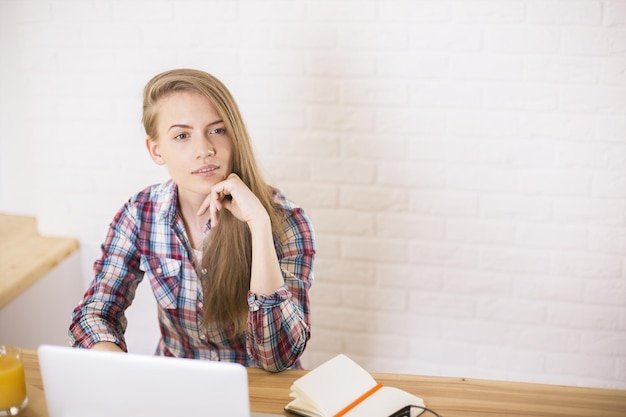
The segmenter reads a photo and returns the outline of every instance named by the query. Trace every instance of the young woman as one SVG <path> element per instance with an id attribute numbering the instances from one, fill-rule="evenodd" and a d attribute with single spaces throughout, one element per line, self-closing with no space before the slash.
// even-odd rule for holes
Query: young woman
<path id="1" fill-rule="evenodd" d="M 179 69 L 157 74 L 144 88 L 143 117 L 148 152 L 155 163 L 166 166 L 171 177 L 170 181 L 148 187 L 131 197 L 114 217 L 102 248 L 102 257 L 94 263 L 95 276 L 83 299 L 74 311 L 69 333 L 72 344 L 77 347 L 126 351 L 124 336 L 126 325 L 125 310 L 132 302 L 137 285 L 146 277 L 157 301 L 161 335 L 156 352 L 161 355 L 235 362 L 274 371 L 297 367 L 310 333 L 309 289 L 312 283 L 315 243 L 312 226 L 306 214 L 278 190 L 265 184 L 256 164 L 248 134 L 235 101 L 225 86 L 213 76 L 199 70 Z"/>

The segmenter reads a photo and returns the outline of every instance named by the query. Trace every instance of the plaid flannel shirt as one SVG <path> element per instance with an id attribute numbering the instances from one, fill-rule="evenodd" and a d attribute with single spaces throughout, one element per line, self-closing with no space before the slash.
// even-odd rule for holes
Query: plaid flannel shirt
<path id="1" fill-rule="evenodd" d="M 119 211 L 111 224 L 105 242 L 101 245 L 102 257 L 94 263 L 95 276 L 83 299 L 73 312 L 69 333 L 72 346 L 88 348 L 100 341 L 111 341 L 127 351 L 124 335 L 126 324 L 125 309 L 131 305 L 138 284 L 146 276 L 156 299 L 161 336 L 155 354 L 170 356 L 235 362 L 272 371 L 279 371 L 300 366 L 299 359 L 310 336 L 310 320 L 309 289 L 312 283 L 315 243 L 312 226 L 304 211 L 288 200 L 277 190 L 273 188 L 275 200 L 286 212 L 283 224 L 284 234 L 281 241 L 273 239 L 285 284 L 273 294 L 264 297 L 248 293 L 249 312 L 246 335 L 231 340 L 218 326 L 203 326 L 203 300 L 202 287 L 192 262 L 193 257 L 182 219 L 176 210 L 177 188 L 171 180 L 165 183 L 151 186 L 133 196 Z"/>

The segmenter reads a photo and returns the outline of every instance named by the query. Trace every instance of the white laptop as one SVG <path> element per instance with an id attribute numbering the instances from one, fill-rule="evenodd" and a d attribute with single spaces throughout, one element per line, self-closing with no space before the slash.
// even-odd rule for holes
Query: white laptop
<path id="1" fill-rule="evenodd" d="M 250 417 L 273 416 L 270 414 L 250 413 L 247 377 L 247 370 L 241 365 L 232 363 L 97 351 L 60 346 L 42 345 L 37 349 L 49 417 L 170 417 L 174 416 L 189 417 Z"/>

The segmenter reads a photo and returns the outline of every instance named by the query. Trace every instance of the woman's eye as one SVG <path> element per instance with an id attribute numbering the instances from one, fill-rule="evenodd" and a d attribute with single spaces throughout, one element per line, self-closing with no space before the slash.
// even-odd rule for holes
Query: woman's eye
<path id="1" fill-rule="evenodd" d="M 215 134 L 222 135 L 226 133 L 226 129 L 224 128 L 217 128 L 210 131 L 210 134 Z"/>
<path id="2" fill-rule="evenodd" d="M 173 138 L 179 140 L 183 140 L 189 137 L 189 135 L 185 133 L 182 133 L 177 135 Z"/>

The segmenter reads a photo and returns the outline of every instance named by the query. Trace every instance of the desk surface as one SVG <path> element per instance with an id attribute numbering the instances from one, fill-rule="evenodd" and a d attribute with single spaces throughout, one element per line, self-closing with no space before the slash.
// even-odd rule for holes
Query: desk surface
<path id="1" fill-rule="evenodd" d="M 78 240 L 72 238 L 58 237 L 46 237 L 39 235 L 34 217 L 0 214 L 0 308 L 5 306 L 76 250 L 79 246 Z"/>
<path id="2" fill-rule="evenodd" d="M 626 417 L 626 391 L 618 390 L 493 381 L 463 378 L 433 377 L 393 374 L 372 374 L 378 382 L 405 390 L 423 398 L 426 404 L 444 417 L 522 416 L 527 417 L 576 417 L 580 416 L 607 417 Z M 283 412 L 283 406 L 289 402 L 289 389 L 293 381 L 302 375 L 307 371 L 287 371 L 276 374 L 268 373 L 259 369 L 248 369 L 251 409 L 260 412 L 292 415 Z M 47 417 L 41 377 L 36 352 L 32 350 L 24 350 L 24 359 L 29 395 L 31 402 L 20 417 Z"/>

